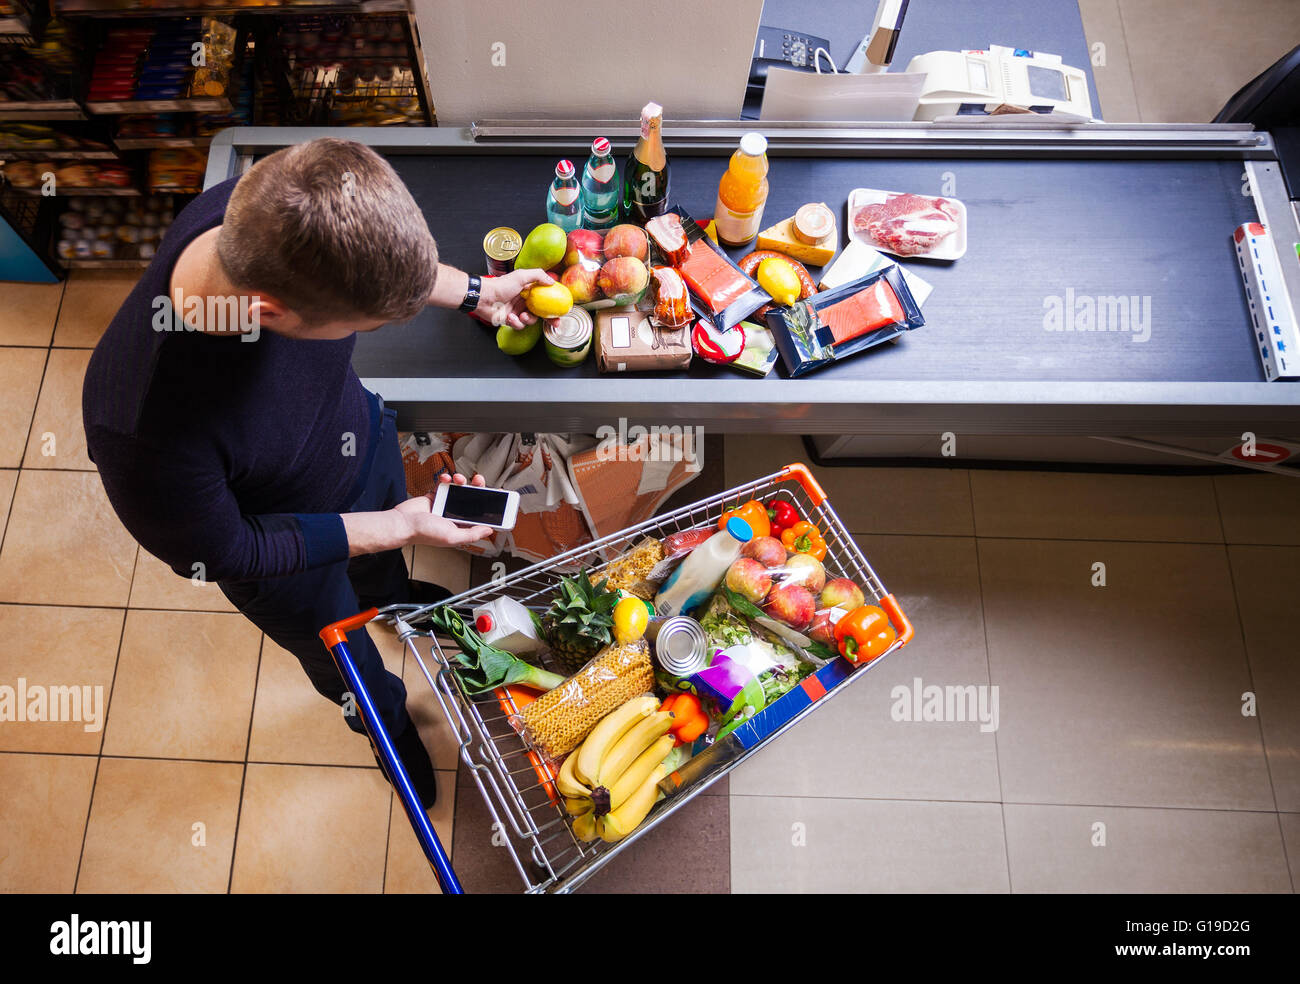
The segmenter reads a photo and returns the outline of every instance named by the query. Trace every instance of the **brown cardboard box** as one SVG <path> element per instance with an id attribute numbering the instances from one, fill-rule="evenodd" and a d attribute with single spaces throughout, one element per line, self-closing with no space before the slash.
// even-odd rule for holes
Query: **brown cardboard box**
<path id="1" fill-rule="evenodd" d="M 659 329 L 650 321 L 648 313 L 631 306 L 599 310 L 596 314 L 596 335 L 598 368 L 603 373 L 679 369 L 688 367 L 692 355 L 689 327 L 673 331 Z"/>

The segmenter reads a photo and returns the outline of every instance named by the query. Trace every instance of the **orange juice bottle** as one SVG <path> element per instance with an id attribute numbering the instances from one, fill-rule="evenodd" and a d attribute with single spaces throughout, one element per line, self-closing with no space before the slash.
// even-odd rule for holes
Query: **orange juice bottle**
<path id="1" fill-rule="evenodd" d="M 732 156 L 727 170 L 720 179 L 717 201 L 714 213 L 717 234 L 720 243 L 731 246 L 739 246 L 754 240 L 760 230 L 763 210 L 769 192 L 766 138 L 752 131 L 742 136 L 739 149 Z"/>

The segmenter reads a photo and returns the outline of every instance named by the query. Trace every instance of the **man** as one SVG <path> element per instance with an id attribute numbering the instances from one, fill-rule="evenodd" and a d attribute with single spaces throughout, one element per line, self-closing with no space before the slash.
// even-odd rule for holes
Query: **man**
<path id="1" fill-rule="evenodd" d="M 242 176 L 206 190 L 177 216 L 153 260 L 92 353 L 82 394 L 87 445 L 115 512 L 141 545 L 185 577 L 214 581 L 244 615 L 297 658 L 318 692 L 343 706 L 350 729 L 365 730 L 317 633 L 325 625 L 374 605 L 445 598 L 445 589 L 410 581 L 401 549 L 410 544 L 456 545 L 487 537 L 487 527 L 462 528 L 431 513 L 432 497 L 407 498 L 393 412 L 362 387 L 350 364 L 356 333 L 412 318 L 427 304 L 459 309 L 487 321 L 520 328 L 534 320 L 519 296 L 525 285 L 551 282 L 542 270 L 525 270 L 484 281 L 441 263 L 423 214 L 388 163 L 361 144 L 328 137 L 272 153 Z M 437 798 L 434 769 L 405 708 L 405 690 L 362 628 L 347 637 L 359 669 L 426 808 Z"/>

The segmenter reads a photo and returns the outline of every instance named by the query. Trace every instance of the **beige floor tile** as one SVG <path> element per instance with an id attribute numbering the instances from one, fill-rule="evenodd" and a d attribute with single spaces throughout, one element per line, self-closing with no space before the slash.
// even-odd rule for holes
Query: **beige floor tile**
<path id="1" fill-rule="evenodd" d="M 33 421 L 23 465 L 29 468 L 49 468 L 91 470 L 95 468 L 87 456 L 82 417 L 82 386 L 91 351 L 82 349 L 55 349 L 50 352 Z"/>
<path id="2" fill-rule="evenodd" d="M 746 796 L 730 796 L 731 888 L 734 893 L 1005 893 L 1009 890 L 1000 806 L 995 804 Z"/>
<path id="3" fill-rule="evenodd" d="M 235 608 L 214 582 L 196 581 L 177 574 L 165 563 L 141 548 L 138 554 L 131 590 L 129 608 L 171 609 L 197 611 L 236 612 Z"/>
<path id="4" fill-rule="evenodd" d="M 246 893 L 378 893 L 382 890 L 391 795 L 390 787 L 377 769 L 250 764 L 247 770 L 234 864 L 232 892 Z"/>
<path id="5" fill-rule="evenodd" d="M 999 689 L 1000 725 L 997 737 L 1003 801 L 1058 805 L 1089 804 L 1255 810 L 1275 810 L 1257 720 L 1242 715 L 1242 696 L 1251 686 L 1239 628 L 1229 601 L 1233 592 L 1224 548 L 1216 545 L 980 539 L 979 554 L 991 680 Z M 1105 564 L 1106 587 L 1093 587 L 1095 563 Z"/>
<path id="6" fill-rule="evenodd" d="M 425 856 L 409 820 L 399 801 L 394 796 L 391 813 L 384 891 L 388 894 L 440 894 L 441 890 L 429 862 Z M 456 786 L 456 772 L 439 771 L 438 775 L 439 793 L 438 801 L 428 814 L 444 850 L 450 859 L 453 845 L 452 839 Z"/>
<path id="7" fill-rule="evenodd" d="M 0 348 L 0 467 L 16 468 L 20 465 L 39 391 L 47 354 L 47 350 L 31 348 Z"/>
<path id="8" fill-rule="evenodd" d="M 974 534 L 967 471 L 962 469 L 919 468 L 831 467 L 812 469 L 832 505 L 849 530 L 856 533 L 907 533 L 962 536 Z M 793 462 L 808 462 L 808 456 L 799 438 L 787 435 L 727 435 L 725 443 L 725 481 L 728 488 L 776 471 Z"/>
<path id="9" fill-rule="evenodd" d="M 1300 547 L 1231 546 L 1229 550 L 1234 585 L 1258 706 L 1259 721 L 1269 763 L 1277 809 L 1300 813 L 1300 671 L 1295 634 L 1295 585 L 1300 582 Z"/>
<path id="10" fill-rule="evenodd" d="M 1139 109 L 1144 122 L 1209 122 L 1233 93 L 1290 50 L 1300 35 L 1300 6 L 1292 0 L 1245 0 L 1227 8 L 1213 0 L 1119 0 Z"/>
<path id="11" fill-rule="evenodd" d="M 97 777 L 77 892 L 88 894 L 167 893 L 224 893 L 228 888 L 244 766 L 236 763 L 183 762 L 104 757 Z"/>
<path id="12" fill-rule="evenodd" d="M 12 500 L 13 494 L 19 474 L 18 469 L 0 469 L 0 538 L 3 537 L 7 524 L 7 520 Z"/>
<path id="13" fill-rule="evenodd" d="M 0 799 L 0 827 L 4 840 L 0 848 L 0 893 L 71 893 L 74 888 L 97 760 L 90 756 L 0 754 L 0 788 L 7 791 Z M 23 795 L 13 795 L 13 790 L 21 790 Z"/>
<path id="14" fill-rule="evenodd" d="M 32 284 L 7 282 L 0 285 L 0 291 L 3 295 L 4 315 L 0 320 L 0 346 L 48 346 L 53 335 L 60 304 L 64 291 L 64 284 Z"/>
<path id="15" fill-rule="evenodd" d="M 1260 474 L 1214 476 L 1214 482 L 1225 539 L 1230 543 L 1285 545 L 1300 545 L 1300 480 L 1279 476 Z"/>
<path id="16" fill-rule="evenodd" d="M 241 615 L 208 613 L 132 611 L 127 615 L 104 744 L 104 755 L 244 761 L 247 744 L 262 633 Z"/>
<path id="17" fill-rule="evenodd" d="M 413 563 L 408 560 L 408 567 L 414 579 L 440 584 L 455 595 L 466 590 L 470 587 L 470 555 L 450 548 L 418 545 L 414 549 Z"/>
<path id="18" fill-rule="evenodd" d="M 1300 889 L 1300 813 L 1281 813 L 1279 819 L 1287 852 L 1293 892 Z"/>
<path id="19" fill-rule="evenodd" d="M 140 277 L 137 271 L 85 271 L 73 271 L 69 277 L 62 307 L 54 334 L 54 346 L 93 348 Z"/>
<path id="20" fill-rule="evenodd" d="M 1006 804 L 1005 820 L 1012 889 L 1018 893 L 1246 893 L 1291 892 L 1290 881 L 1276 814 L 1264 812 L 1147 809 L 1083 806 L 1037 806 Z"/>
<path id="21" fill-rule="evenodd" d="M 1219 542 L 1222 538 L 1211 478 L 1203 476 L 1164 476 L 1120 474 L 978 470 L 971 472 L 976 531 L 980 537 L 995 537 Z"/>
<path id="22" fill-rule="evenodd" d="M 0 750 L 63 753 L 96 754 L 100 748 L 124 615 L 120 609 L 62 608 L 20 605 L 0 605 L 0 635 L 7 643 L 0 651 L 0 684 L 17 689 L 21 678 L 28 688 L 72 687 L 66 708 L 49 706 L 42 712 L 45 720 L 0 721 Z"/>
<path id="23" fill-rule="evenodd" d="M 339 707 L 317 693 L 295 657 L 269 639 L 264 638 L 248 757 L 250 761 L 376 767 L 368 740 L 348 729 Z M 400 650 L 394 671 L 400 673 Z"/>
<path id="24" fill-rule="evenodd" d="M 982 731 L 978 720 L 945 722 L 896 720 L 893 710 L 920 678 L 922 685 L 987 687 L 989 680 L 974 539 L 901 536 L 860 536 L 859 542 L 917 631 L 912 643 L 876 664 L 774 744 L 757 753 L 731 774 L 733 794 L 996 801 L 1000 798 L 994 731 Z"/>
<path id="25" fill-rule="evenodd" d="M 1111 123 L 1127 123 L 1140 122 L 1128 52 L 1118 0 L 1079 0 L 1079 7 L 1092 63 L 1091 67 L 1101 106 L 1093 106 L 1094 114 Z"/>
<path id="26" fill-rule="evenodd" d="M 0 602 L 66 605 L 126 606 L 138 546 L 113 513 L 98 473 L 24 470 L 19 477 L 0 559 Z"/>

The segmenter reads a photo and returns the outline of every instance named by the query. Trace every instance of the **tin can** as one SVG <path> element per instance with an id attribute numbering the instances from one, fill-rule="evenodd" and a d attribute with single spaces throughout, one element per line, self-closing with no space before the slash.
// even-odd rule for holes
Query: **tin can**
<path id="1" fill-rule="evenodd" d="M 667 618 L 652 619 L 647 626 L 646 635 L 653 642 L 655 660 L 663 670 L 674 677 L 687 678 L 707 667 L 709 658 L 706 636 L 698 621 L 687 616 L 674 616 Z"/>
<path id="2" fill-rule="evenodd" d="M 565 368 L 575 367 L 585 361 L 591 348 L 593 324 L 590 314 L 584 309 L 576 307 L 560 317 L 548 320 L 544 329 L 543 336 L 546 352 L 551 361 L 558 366 Z"/>
<path id="3" fill-rule="evenodd" d="M 517 231 L 509 227 L 498 227 L 493 229 L 484 237 L 483 246 L 487 263 L 487 269 L 490 274 L 499 276 L 510 273 L 513 268 L 513 264 L 522 246 L 522 239 Z"/>

